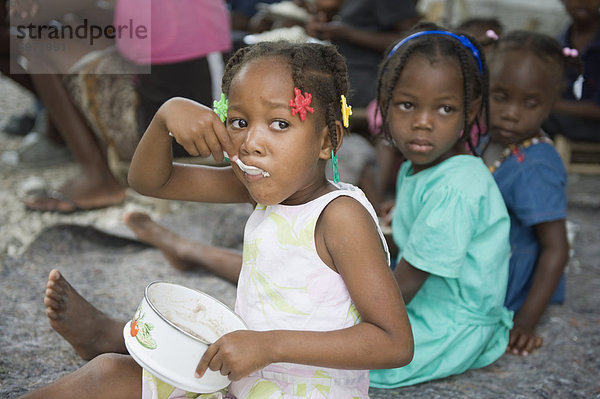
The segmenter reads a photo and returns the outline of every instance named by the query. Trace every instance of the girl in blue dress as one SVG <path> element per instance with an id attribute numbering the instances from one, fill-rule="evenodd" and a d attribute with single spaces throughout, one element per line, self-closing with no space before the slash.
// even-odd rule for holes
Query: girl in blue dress
<path id="1" fill-rule="evenodd" d="M 393 239 L 400 251 L 394 273 L 403 294 L 414 337 L 415 349 L 413 361 L 403 368 L 370 371 L 371 387 L 388 388 L 410 385 L 463 372 L 468 369 L 486 366 L 501 356 L 507 347 L 513 314 L 503 306 L 508 276 L 509 248 L 509 219 L 500 191 L 482 160 L 472 154 L 471 131 L 480 115 L 487 116 L 488 72 L 483 53 L 472 38 L 428 24 L 420 27 L 393 47 L 381 65 L 378 89 L 378 105 L 381 111 L 384 131 L 394 146 L 400 150 L 406 159 L 398 173 L 396 204 L 392 222 Z"/>
<path id="2" fill-rule="evenodd" d="M 514 326 L 511 331 L 508 351 L 515 354 L 526 355 L 542 345 L 542 338 L 533 331 L 549 302 L 564 302 L 565 290 L 564 269 L 568 259 L 568 247 L 565 223 L 566 215 L 566 171 L 559 155 L 541 127 L 564 89 L 565 73 L 570 63 L 577 64 L 578 59 L 569 49 L 565 49 L 552 37 L 542 34 L 524 31 L 514 31 L 501 38 L 493 45 L 490 55 L 490 133 L 487 144 L 482 147 L 484 160 L 489 166 L 505 200 L 511 220 L 510 240 L 511 252 L 508 287 L 505 305 L 515 312 Z"/>

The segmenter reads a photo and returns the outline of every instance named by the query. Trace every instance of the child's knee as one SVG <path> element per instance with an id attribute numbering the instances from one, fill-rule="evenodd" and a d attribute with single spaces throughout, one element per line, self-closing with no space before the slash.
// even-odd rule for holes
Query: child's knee
<path id="1" fill-rule="evenodd" d="M 92 392 L 116 399 L 137 397 L 141 397 L 141 384 L 142 370 L 129 355 L 111 354 L 102 354 L 96 357 L 86 364 L 79 372 L 80 381 L 85 381 L 85 391 Z M 110 393 L 110 395 L 103 395 L 106 393 Z"/>
<path id="2" fill-rule="evenodd" d="M 141 379 L 141 369 L 129 355 L 126 355 L 111 353 L 101 354 L 90 361 L 90 366 L 93 367 L 94 372 L 100 380 L 105 379 L 113 382 L 122 379 L 129 380 L 132 378 L 137 378 Z"/>

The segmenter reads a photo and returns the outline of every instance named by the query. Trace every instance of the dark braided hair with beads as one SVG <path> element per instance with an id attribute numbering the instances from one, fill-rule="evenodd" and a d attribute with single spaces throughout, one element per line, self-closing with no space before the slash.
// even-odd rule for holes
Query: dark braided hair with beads
<path id="1" fill-rule="evenodd" d="M 558 97 L 564 92 L 567 81 L 566 78 L 566 73 L 575 73 L 575 76 L 583 74 L 583 62 L 579 56 L 568 56 L 563 53 L 563 46 L 554 38 L 546 34 L 521 30 L 515 30 L 504 35 L 494 42 L 490 50 L 490 60 L 495 59 L 505 52 L 512 51 L 525 51 L 531 53 L 546 63 L 549 71 L 551 71 L 552 83 Z"/>
<path id="2" fill-rule="evenodd" d="M 312 95 L 312 101 L 311 105 L 315 110 L 317 123 L 326 124 L 334 153 L 338 148 L 338 138 L 336 122 L 342 120 L 341 95 L 347 96 L 349 87 L 346 63 L 344 58 L 333 45 L 310 43 L 292 43 L 280 41 L 276 42 L 263 42 L 242 48 L 235 52 L 227 62 L 222 80 L 222 92 L 229 97 L 229 89 L 233 78 L 246 63 L 263 58 L 273 58 L 288 63 L 291 69 L 292 77 L 295 87 Z M 289 93 L 291 99 L 294 93 Z"/>
<path id="3" fill-rule="evenodd" d="M 383 119 L 382 130 L 388 140 L 393 143 L 387 119 L 393 91 L 401 73 L 410 57 L 416 54 L 422 55 L 432 60 L 443 58 L 453 58 L 458 62 L 463 75 L 464 99 L 464 133 L 461 138 L 467 145 L 470 150 L 474 155 L 476 144 L 473 140 L 471 133 L 473 126 L 477 126 L 478 135 L 483 135 L 482 124 L 479 118 L 483 116 L 485 125 L 489 119 L 489 75 L 488 70 L 483 52 L 476 40 L 468 35 L 456 33 L 432 23 L 427 22 L 416 25 L 406 36 L 423 31 L 445 31 L 466 37 L 478 51 L 482 67 L 480 72 L 478 61 L 471 50 L 454 37 L 442 34 L 426 34 L 409 40 L 398 48 L 390 55 L 389 51 L 380 65 L 377 92 L 378 107 Z M 477 115 L 473 121 L 469 121 L 468 115 L 472 102 L 478 98 L 482 99 L 482 112 Z"/>

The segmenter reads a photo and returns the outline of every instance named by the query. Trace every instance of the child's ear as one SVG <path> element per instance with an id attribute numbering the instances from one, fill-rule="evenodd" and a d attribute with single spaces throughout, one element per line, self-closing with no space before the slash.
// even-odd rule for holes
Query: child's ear
<path id="1" fill-rule="evenodd" d="M 320 154 L 320 159 L 331 159 L 331 152 L 333 148 L 333 144 L 330 136 L 329 129 L 327 125 L 325 125 L 320 132 L 322 142 Z M 339 149 L 342 143 L 343 137 L 343 126 L 341 122 L 336 120 L 335 122 L 337 141 L 337 145 L 335 149 L 335 153 Z"/>
<path id="2" fill-rule="evenodd" d="M 469 121 L 468 119 L 468 124 L 471 124 L 480 112 L 481 110 L 482 102 L 482 98 L 478 97 L 471 103 L 468 115 Z"/>

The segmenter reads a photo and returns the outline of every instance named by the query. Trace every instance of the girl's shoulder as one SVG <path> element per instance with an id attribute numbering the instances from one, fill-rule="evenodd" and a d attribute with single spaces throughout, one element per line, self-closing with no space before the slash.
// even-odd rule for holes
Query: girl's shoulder
<path id="1" fill-rule="evenodd" d="M 435 166 L 420 172 L 403 180 L 399 178 L 398 202 L 403 198 L 411 198 L 420 204 L 427 203 L 433 203 L 446 204 L 450 207 L 460 204 L 472 209 L 477 209 L 483 204 L 492 207 L 503 207 L 503 198 L 491 173 L 480 158 L 469 155 L 459 155 L 450 158 Z"/>
<path id="2" fill-rule="evenodd" d="M 518 153 L 513 155 L 502 164 L 494 174 L 498 181 L 522 181 L 526 185 L 534 179 L 551 180 L 566 180 L 566 169 L 560 155 L 551 143 L 541 142 L 520 150 Z"/>
<path id="3" fill-rule="evenodd" d="M 524 157 L 520 160 L 516 157 L 510 160 L 505 166 L 498 169 L 494 175 L 501 190 L 507 198 L 519 198 L 528 193 L 534 193 L 530 196 L 542 201 L 547 201 L 551 195 L 562 197 L 566 195 L 567 174 L 566 169 L 560 157 L 551 144 L 541 143 L 526 149 L 524 153 Z"/>
<path id="4" fill-rule="evenodd" d="M 466 173 L 472 169 L 475 173 L 480 173 L 487 169 L 481 158 L 477 156 L 464 154 L 466 155 L 457 155 L 450 157 L 436 165 L 424 170 L 425 174 L 421 173 L 418 174 L 435 176 L 441 174 L 450 174 L 451 171 L 454 174 L 461 174 Z M 404 171 L 405 174 L 409 175 L 412 171 L 412 165 L 410 161 L 405 161 L 401 166 L 400 171 Z"/>
<path id="5" fill-rule="evenodd" d="M 388 248 L 385 237 L 382 232 L 378 221 L 378 217 L 374 208 L 362 190 L 352 185 L 344 183 L 337 183 L 338 189 L 325 195 L 331 199 L 320 215 L 320 219 L 323 226 L 328 226 L 324 230 L 331 232 L 333 239 L 347 235 L 363 239 L 373 225 L 374 226 L 383 246 L 388 266 L 390 263 L 390 257 Z"/>
<path id="6" fill-rule="evenodd" d="M 482 159 L 480 157 L 472 155 L 456 155 L 446 160 L 440 164 L 442 170 L 452 171 L 454 175 L 460 176 L 466 174 L 485 174 L 489 171 Z"/>
<path id="7" fill-rule="evenodd" d="M 470 155 L 458 155 L 447 159 L 437 165 L 429 168 L 414 175 L 410 175 L 410 165 L 405 165 L 402 170 L 404 174 L 403 178 L 407 181 L 414 180 L 418 181 L 421 186 L 426 188 L 445 187 L 454 187 L 459 190 L 463 190 L 476 185 L 487 184 L 494 182 L 491 174 L 481 158 Z"/>
<path id="8" fill-rule="evenodd" d="M 375 220 L 377 220 L 377 216 L 373 206 L 367 198 L 364 192 L 360 188 L 348 183 L 340 182 L 336 184 L 338 189 L 327 194 L 331 197 L 330 203 L 335 199 L 342 197 L 347 197 L 351 198 L 357 202 L 362 205 Z M 335 201 L 339 204 L 345 201 Z"/>
<path id="9" fill-rule="evenodd" d="M 527 156 L 529 156 L 529 162 L 544 163 L 550 165 L 562 165 L 562 160 L 560 155 L 552 143 L 548 142 L 540 142 L 524 149 L 525 158 L 523 159 L 527 160 Z"/>

